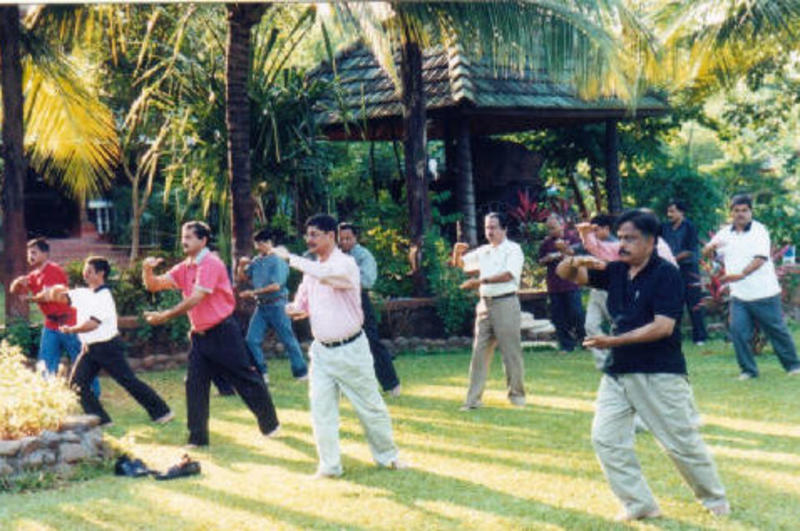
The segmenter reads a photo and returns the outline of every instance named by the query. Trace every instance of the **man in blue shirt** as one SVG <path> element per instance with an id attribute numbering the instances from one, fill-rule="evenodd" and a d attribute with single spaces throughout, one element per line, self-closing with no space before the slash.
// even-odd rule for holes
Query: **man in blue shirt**
<path id="1" fill-rule="evenodd" d="M 364 317 L 364 330 L 367 336 L 373 357 L 376 376 L 382 388 L 392 396 L 398 396 L 401 391 L 400 382 L 393 364 L 391 355 L 386 347 L 380 341 L 377 321 L 369 295 L 369 291 L 373 286 L 377 278 L 377 265 L 372 253 L 358 243 L 358 228 L 350 223 L 340 223 L 338 227 L 338 243 L 342 251 L 354 258 L 359 268 L 361 285 L 361 300 Z"/>
<path id="2" fill-rule="evenodd" d="M 690 315 L 692 326 L 692 340 L 700 346 L 707 338 L 703 307 L 699 305 L 702 298 L 702 293 L 698 263 L 698 236 L 696 228 L 686 216 L 686 205 L 683 201 L 675 199 L 668 204 L 666 214 L 669 221 L 662 225 L 661 236 L 669 246 L 674 255 L 679 267 L 684 282 L 686 305 Z"/>
<path id="3" fill-rule="evenodd" d="M 264 376 L 264 380 L 268 383 L 268 373 L 262 345 L 265 333 L 272 327 L 286 350 L 290 361 L 292 374 L 299 381 L 307 380 L 308 369 L 299 344 L 294 334 L 289 316 L 285 312 L 288 294 L 286 286 L 289 270 L 287 262 L 270 253 L 273 247 L 274 233 L 267 228 L 258 232 L 254 238 L 256 248 L 260 254 L 254 260 L 244 257 L 240 259 L 237 269 L 237 277 L 240 282 L 251 281 L 253 289 L 241 291 L 239 296 L 256 299 L 257 305 L 249 324 L 246 342 L 253 356 L 255 364 Z"/>

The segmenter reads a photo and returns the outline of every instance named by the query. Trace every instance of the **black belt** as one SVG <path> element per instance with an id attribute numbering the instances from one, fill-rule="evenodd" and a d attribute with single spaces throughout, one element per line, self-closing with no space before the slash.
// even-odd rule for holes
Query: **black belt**
<path id="1" fill-rule="evenodd" d="M 495 296 L 484 296 L 480 298 L 482 298 L 488 300 L 496 300 L 510 297 L 514 296 L 518 296 L 516 292 L 510 292 L 512 293 L 508 293 Z"/>
<path id="2" fill-rule="evenodd" d="M 327 348 L 333 348 L 345 345 L 350 343 L 354 341 L 359 337 L 360 337 L 363 331 L 360 330 L 352 336 L 339 340 L 330 341 L 326 342 L 320 341 L 321 344 Z"/>
<path id="3" fill-rule="evenodd" d="M 201 331 L 194 330 L 190 330 L 190 334 L 193 336 L 204 336 L 209 335 L 215 332 L 220 329 L 223 325 L 227 323 L 233 319 L 232 315 L 230 315 L 215 325 L 211 327 Z"/>

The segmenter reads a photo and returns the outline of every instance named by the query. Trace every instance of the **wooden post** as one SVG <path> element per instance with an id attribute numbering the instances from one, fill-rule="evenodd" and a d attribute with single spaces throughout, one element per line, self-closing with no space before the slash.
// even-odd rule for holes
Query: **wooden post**
<path id="1" fill-rule="evenodd" d="M 617 127 L 617 120 L 613 119 L 606 120 L 605 141 L 604 147 L 605 153 L 605 161 L 606 179 L 605 183 L 608 208 L 609 213 L 614 214 L 619 214 L 622 210 L 621 187 L 618 156 L 619 141 Z"/>
<path id="2" fill-rule="evenodd" d="M 463 215 L 463 232 L 466 242 L 475 247 L 478 242 L 477 230 L 476 209 L 472 164 L 470 123 L 468 118 L 461 116 L 457 121 L 458 126 L 457 137 L 457 199 L 460 211 Z"/>

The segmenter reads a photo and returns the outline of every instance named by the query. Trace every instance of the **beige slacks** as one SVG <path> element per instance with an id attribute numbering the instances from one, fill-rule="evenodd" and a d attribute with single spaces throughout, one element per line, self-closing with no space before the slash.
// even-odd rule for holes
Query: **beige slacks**
<path id="1" fill-rule="evenodd" d="M 469 407 L 477 407 L 480 403 L 495 348 L 499 346 L 505 371 L 509 400 L 516 405 L 523 405 L 525 400 L 524 381 L 524 370 L 521 343 L 520 316 L 520 303 L 517 295 L 495 299 L 481 298 L 476 307 L 473 349 L 469 374 L 470 380 L 465 405 Z"/>
<path id="2" fill-rule="evenodd" d="M 652 374 L 635 373 L 614 377 L 603 374 L 598 392 L 595 415 L 592 427 L 592 442 L 609 484 L 629 515 L 642 515 L 659 508 L 644 477 L 634 450 L 633 414 L 638 414 L 665 450 L 697 498 L 709 509 L 726 502 L 725 493 L 712 458 L 692 418 L 692 395 L 688 381 L 684 375 L 660 373 Z"/>

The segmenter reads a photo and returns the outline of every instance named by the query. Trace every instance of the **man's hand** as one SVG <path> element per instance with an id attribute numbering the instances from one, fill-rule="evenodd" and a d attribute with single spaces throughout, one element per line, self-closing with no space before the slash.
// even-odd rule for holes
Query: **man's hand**
<path id="1" fill-rule="evenodd" d="M 164 258 L 149 256 L 142 261 L 142 267 L 145 268 L 152 269 L 158 266 L 164 262 Z"/>
<path id="2" fill-rule="evenodd" d="M 145 311 L 143 315 L 145 319 L 149 324 L 153 326 L 157 326 L 162 324 L 168 320 L 167 312 L 149 311 Z"/>
<path id="3" fill-rule="evenodd" d="M 243 256 L 239 258 L 239 264 L 240 266 L 244 266 L 249 265 L 252 261 L 253 260 L 249 257 L 247 256 Z"/>
<path id="4" fill-rule="evenodd" d="M 726 284 L 735 282 L 741 280 L 745 278 L 745 274 L 727 274 L 722 276 L 719 280 L 721 284 Z"/>
<path id="5" fill-rule="evenodd" d="M 610 348 L 614 346 L 614 337 L 602 334 L 585 338 L 582 345 L 587 348 L 592 348 L 605 349 Z"/>
<path id="6" fill-rule="evenodd" d="M 75 327 L 67 325 L 61 325 L 60 327 L 59 325 L 59 330 L 61 333 L 68 334 L 73 334 L 75 333 L 74 329 Z"/>
<path id="7" fill-rule="evenodd" d="M 255 296 L 254 290 L 244 290 L 239 292 L 239 296 L 242 298 L 255 298 L 256 294 Z"/>
<path id="8" fill-rule="evenodd" d="M 470 278 L 463 282 L 459 287 L 463 290 L 467 290 L 478 289 L 482 281 L 478 278 Z"/>
<path id="9" fill-rule="evenodd" d="M 576 224 L 576 228 L 582 238 L 596 230 L 597 225 L 587 222 L 583 222 Z"/>
<path id="10" fill-rule="evenodd" d="M 465 252 L 469 249 L 469 244 L 462 242 L 456 242 L 453 247 L 453 249 L 449 263 L 450 266 L 457 267 L 463 267 L 463 261 L 462 257 Z"/>
<path id="11" fill-rule="evenodd" d="M 570 260 L 570 264 L 574 267 L 586 267 L 587 269 L 600 270 L 605 269 L 607 264 L 603 261 L 588 255 L 583 255 L 579 256 L 575 256 Z"/>
<path id="12" fill-rule="evenodd" d="M 558 239 L 554 242 L 554 246 L 562 253 L 566 252 L 569 247 L 569 243 L 562 239 Z"/>
<path id="13" fill-rule="evenodd" d="M 308 313 L 295 307 L 293 304 L 288 304 L 285 308 L 286 314 L 293 320 L 300 320 L 304 319 L 308 317 Z"/>
<path id="14" fill-rule="evenodd" d="M 276 246 L 271 249 L 270 254 L 274 255 L 284 260 L 289 261 L 291 253 L 289 251 L 285 246 Z"/>

